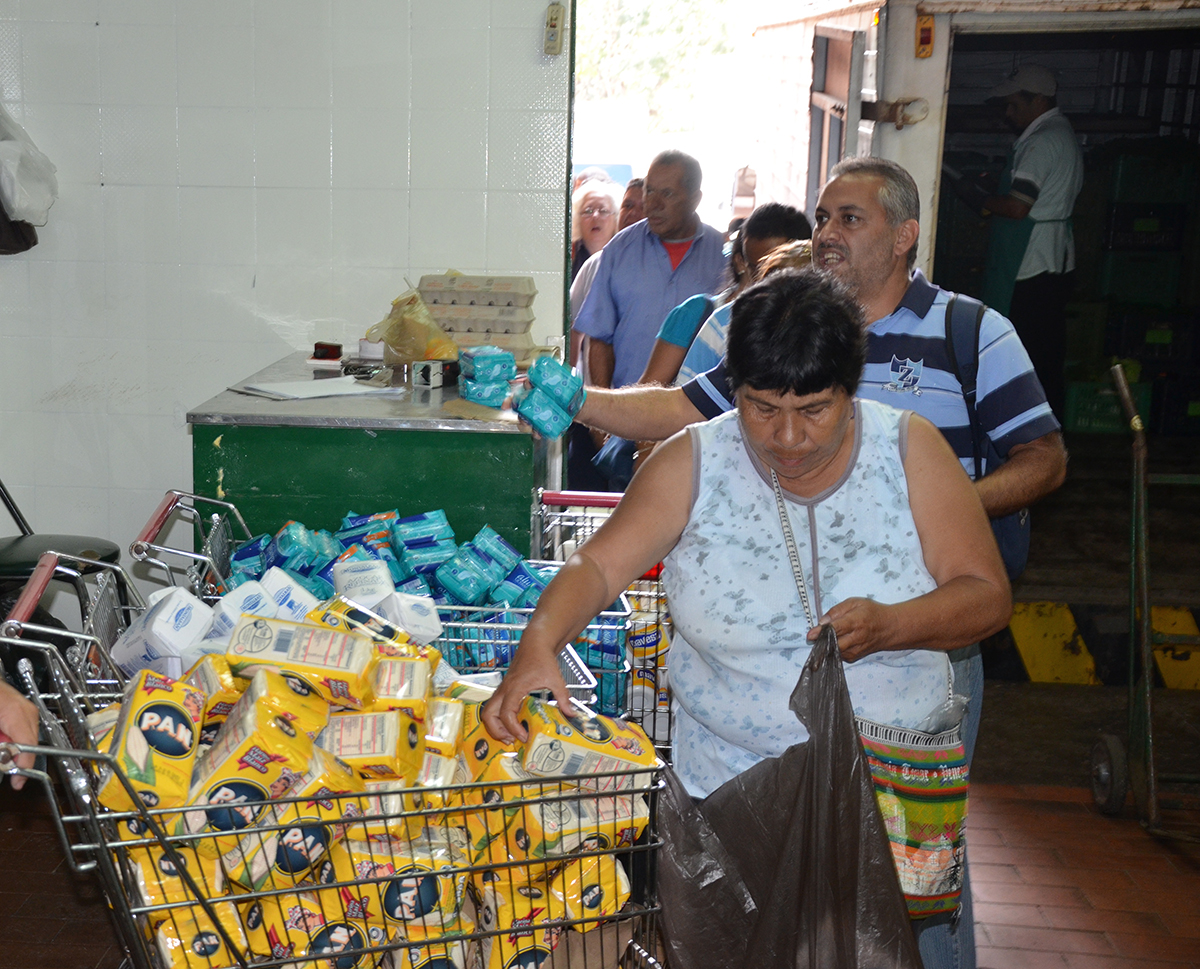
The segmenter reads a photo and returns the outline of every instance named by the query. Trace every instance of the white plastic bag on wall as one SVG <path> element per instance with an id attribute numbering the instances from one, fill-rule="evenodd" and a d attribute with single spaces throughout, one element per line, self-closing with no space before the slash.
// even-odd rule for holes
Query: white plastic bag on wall
<path id="1" fill-rule="evenodd" d="M 46 224 L 49 210 L 58 196 L 58 188 L 54 164 L 39 150 L 21 125 L 0 104 L 0 200 L 11 219 L 41 226 Z"/>

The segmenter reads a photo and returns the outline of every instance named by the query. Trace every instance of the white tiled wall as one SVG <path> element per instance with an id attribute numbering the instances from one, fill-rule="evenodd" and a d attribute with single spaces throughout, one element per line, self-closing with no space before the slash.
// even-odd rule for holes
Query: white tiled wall
<path id="1" fill-rule="evenodd" d="M 183 414 L 234 381 L 315 339 L 356 340 L 420 274 L 447 270 L 532 274 L 538 285 L 536 337 L 561 331 L 569 57 L 545 57 L 540 50 L 544 0 L 0 0 L 0 100 L 58 167 L 60 195 L 33 251 L 0 259 L 0 474 L 37 530 L 100 534 L 126 546 L 167 487 L 191 487 L 190 438 Z M 0 513 L 0 535 L 15 531 Z"/>

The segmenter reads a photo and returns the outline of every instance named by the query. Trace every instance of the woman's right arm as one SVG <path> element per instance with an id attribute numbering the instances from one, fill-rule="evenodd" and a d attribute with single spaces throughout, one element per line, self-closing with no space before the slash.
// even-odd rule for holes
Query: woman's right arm
<path id="1" fill-rule="evenodd" d="M 501 685 L 482 713 L 487 730 L 499 740 L 526 739 L 526 733 L 516 717 L 523 699 L 532 690 L 549 688 L 564 709 L 570 711 L 570 699 L 557 664 L 557 655 L 564 645 L 574 640 L 597 614 L 610 606 L 635 579 L 657 563 L 677 543 L 690 515 L 692 480 L 692 447 L 688 433 L 682 432 L 660 446 L 635 475 L 618 507 L 596 533 L 567 561 L 543 593 Z"/>

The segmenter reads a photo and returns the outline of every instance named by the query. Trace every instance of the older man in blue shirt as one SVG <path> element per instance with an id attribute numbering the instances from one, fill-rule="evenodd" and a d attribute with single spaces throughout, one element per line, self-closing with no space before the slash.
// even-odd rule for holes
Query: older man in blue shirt
<path id="1" fill-rule="evenodd" d="M 696 213 L 701 197 L 701 170 L 698 161 L 683 152 L 672 150 L 659 154 L 650 165 L 644 183 L 644 220 L 618 233 L 604 250 L 596 277 L 573 326 L 588 337 L 587 369 L 589 385 L 617 388 L 635 383 L 646 367 L 660 324 L 672 308 L 695 294 L 716 292 L 726 265 L 721 231 L 701 223 Z M 578 424 L 572 430 L 569 478 L 571 487 L 592 490 L 607 488 L 607 483 L 588 473 L 595 443 L 589 432 Z"/>

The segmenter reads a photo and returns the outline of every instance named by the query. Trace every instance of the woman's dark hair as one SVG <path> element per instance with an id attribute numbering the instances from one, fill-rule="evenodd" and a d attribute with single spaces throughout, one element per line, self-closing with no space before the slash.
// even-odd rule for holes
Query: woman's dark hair
<path id="1" fill-rule="evenodd" d="M 757 390 L 806 396 L 840 385 L 852 397 L 859 383 L 865 360 L 866 342 L 861 308 L 845 287 L 830 277 L 812 270 L 787 270 L 775 273 L 744 291 L 733 304 L 726 348 L 726 366 L 730 387 L 735 391 L 745 385 Z"/>

